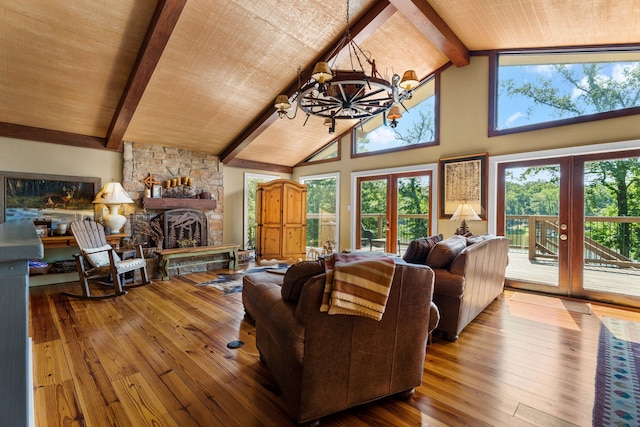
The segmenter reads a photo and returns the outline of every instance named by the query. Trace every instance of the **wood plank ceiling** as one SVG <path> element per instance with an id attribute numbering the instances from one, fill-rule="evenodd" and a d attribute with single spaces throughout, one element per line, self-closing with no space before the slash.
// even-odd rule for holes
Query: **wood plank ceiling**
<path id="1" fill-rule="evenodd" d="M 299 114 L 294 120 L 278 119 L 272 106 L 278 93 L 292 94 L 298 87 L 298 67 L 303 81 L 318 60 L 327 57 L 346 30 L 346 0 L 258 1 L 167 0 L 43 2 L 39 0 L 0 0 L 0 136 L 119 151 L 123 140 L 196 150 L 219 155 L 225 164 L 287 171 L 334 138 L 318 118 Z M 576 0 L 532 2 L 528 0 L 350 0 L 351 32 L 359 45 L 374 57 L 379 70 L 388 76 L 412 68 L 422 79 L 449 62 L 461 67 L 469 62 L 469 51 L 493 49 L 638 43 L 640 39 L 640 0 Z M 355 123 L 339 120 L 335 136 L 349 129 Z"/>

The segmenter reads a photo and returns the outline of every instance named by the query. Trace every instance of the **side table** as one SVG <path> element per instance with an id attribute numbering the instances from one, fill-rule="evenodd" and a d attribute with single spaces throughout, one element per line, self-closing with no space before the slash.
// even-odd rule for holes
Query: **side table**
<path id="1" fill-rule="evenodd" d="M 135 248 L 116 248 L 118 249 L 114 249 L 116 253 L 120 258 L 122 260 L 133 258 L 135 258 L 136 254 L 136 252 Z"/>

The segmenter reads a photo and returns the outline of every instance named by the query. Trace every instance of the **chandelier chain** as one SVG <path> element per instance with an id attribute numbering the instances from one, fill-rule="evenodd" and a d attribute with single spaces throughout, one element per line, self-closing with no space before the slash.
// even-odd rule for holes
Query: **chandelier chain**
<path id="1" fill-rule="evenodd" d="M 355 119 L 364 120 L 386 112 L 395 108 L 388 118 L 392 120 L 389 126 L 394 127 L 401 116 L 399 109 L 395 104 L 411 97 L 411 91 L 416 83 L 415 71 L 411 70 L 404 73 L 408 78 L 393 75 L 391 81 L 384 79 L 378 72 L 371 52 L 365 51 L 351 38 L 350 27 L 350 0 L 346 0 L 346 23 L 345 36 L 333 48 L 323 61 L 316 62 L 309 80 L 301 85 L 301 70 L 298 69 L 298 89 L 292 98 L 285 95 L 279 95 L 274 105 L 280 117 L 295 118 L 299 106 L 307 115 L 306 122 L 310 115 L 323 117 L 330 133 L 335 131 L 335 119 Z M 352 70 L 341 70 L 334 67 L 339 58 L 343 58 L 346 53 Z M 292 102 L 297 101 L 293 117 L 288 114 Z M 365 72 L 365 64 L 371 65 L 371 73 Z M 405 80 L 410 82 L 403 86 Z M 406 90 L 400 91 L 400 86 Z"/>

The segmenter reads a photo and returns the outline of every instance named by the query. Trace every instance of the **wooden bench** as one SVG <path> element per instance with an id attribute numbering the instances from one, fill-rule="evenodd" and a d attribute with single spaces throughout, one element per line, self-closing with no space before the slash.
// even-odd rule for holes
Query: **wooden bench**
<path id="1" fill-rule="evenodd" d="M 168 280 L 169 276 L 169 270 L 181 267 L 201 265 L 223 262 L 228 262 L 228 268 L 235 270 L 238 266 L 237 260 L 238 256 L 239 245 L 231 244 L 233 245 L 211 246 L 204 246 L 183 248 L 163 249 L 154 251 L 159 259 L 159 270 L 162 280 Z M 171 260 L 175 260 L 190 257 L 195 258 L 192 262 L 176 265 L 171 265 Z M 213 259 L 212 256 L 225 253 L 226 258 Z M 206 257 L 211 257 L 208 259 L 201 259 Z"/>

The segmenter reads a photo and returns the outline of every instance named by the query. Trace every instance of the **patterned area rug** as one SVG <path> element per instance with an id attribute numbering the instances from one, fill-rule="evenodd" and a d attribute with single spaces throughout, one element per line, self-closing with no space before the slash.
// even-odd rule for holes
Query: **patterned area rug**
<path id="1" fill-rule="evenodd" d="M 234 273 L 228 274 L 219 274 L 215 279 L 202 283 L 197 284 L 196 286 L 211 286 L 222 291 L 223 295 L 227 295 L 239 292 L 242 290 L 242 279 L 245 274 L 269 270 L 283 275 L 287 270 L 289 266 L 288 264 L 277 264 L 263 267 L 258 267 L 246 270 L 240 270 Z"/>
<path id="2" fill-rule="evenodd" d="M 602 317 L 598 348 L 595 390 L 595 399 L 593 413 L 593 426 L 640 426 L 640 324 L 613 318 Z"/>

